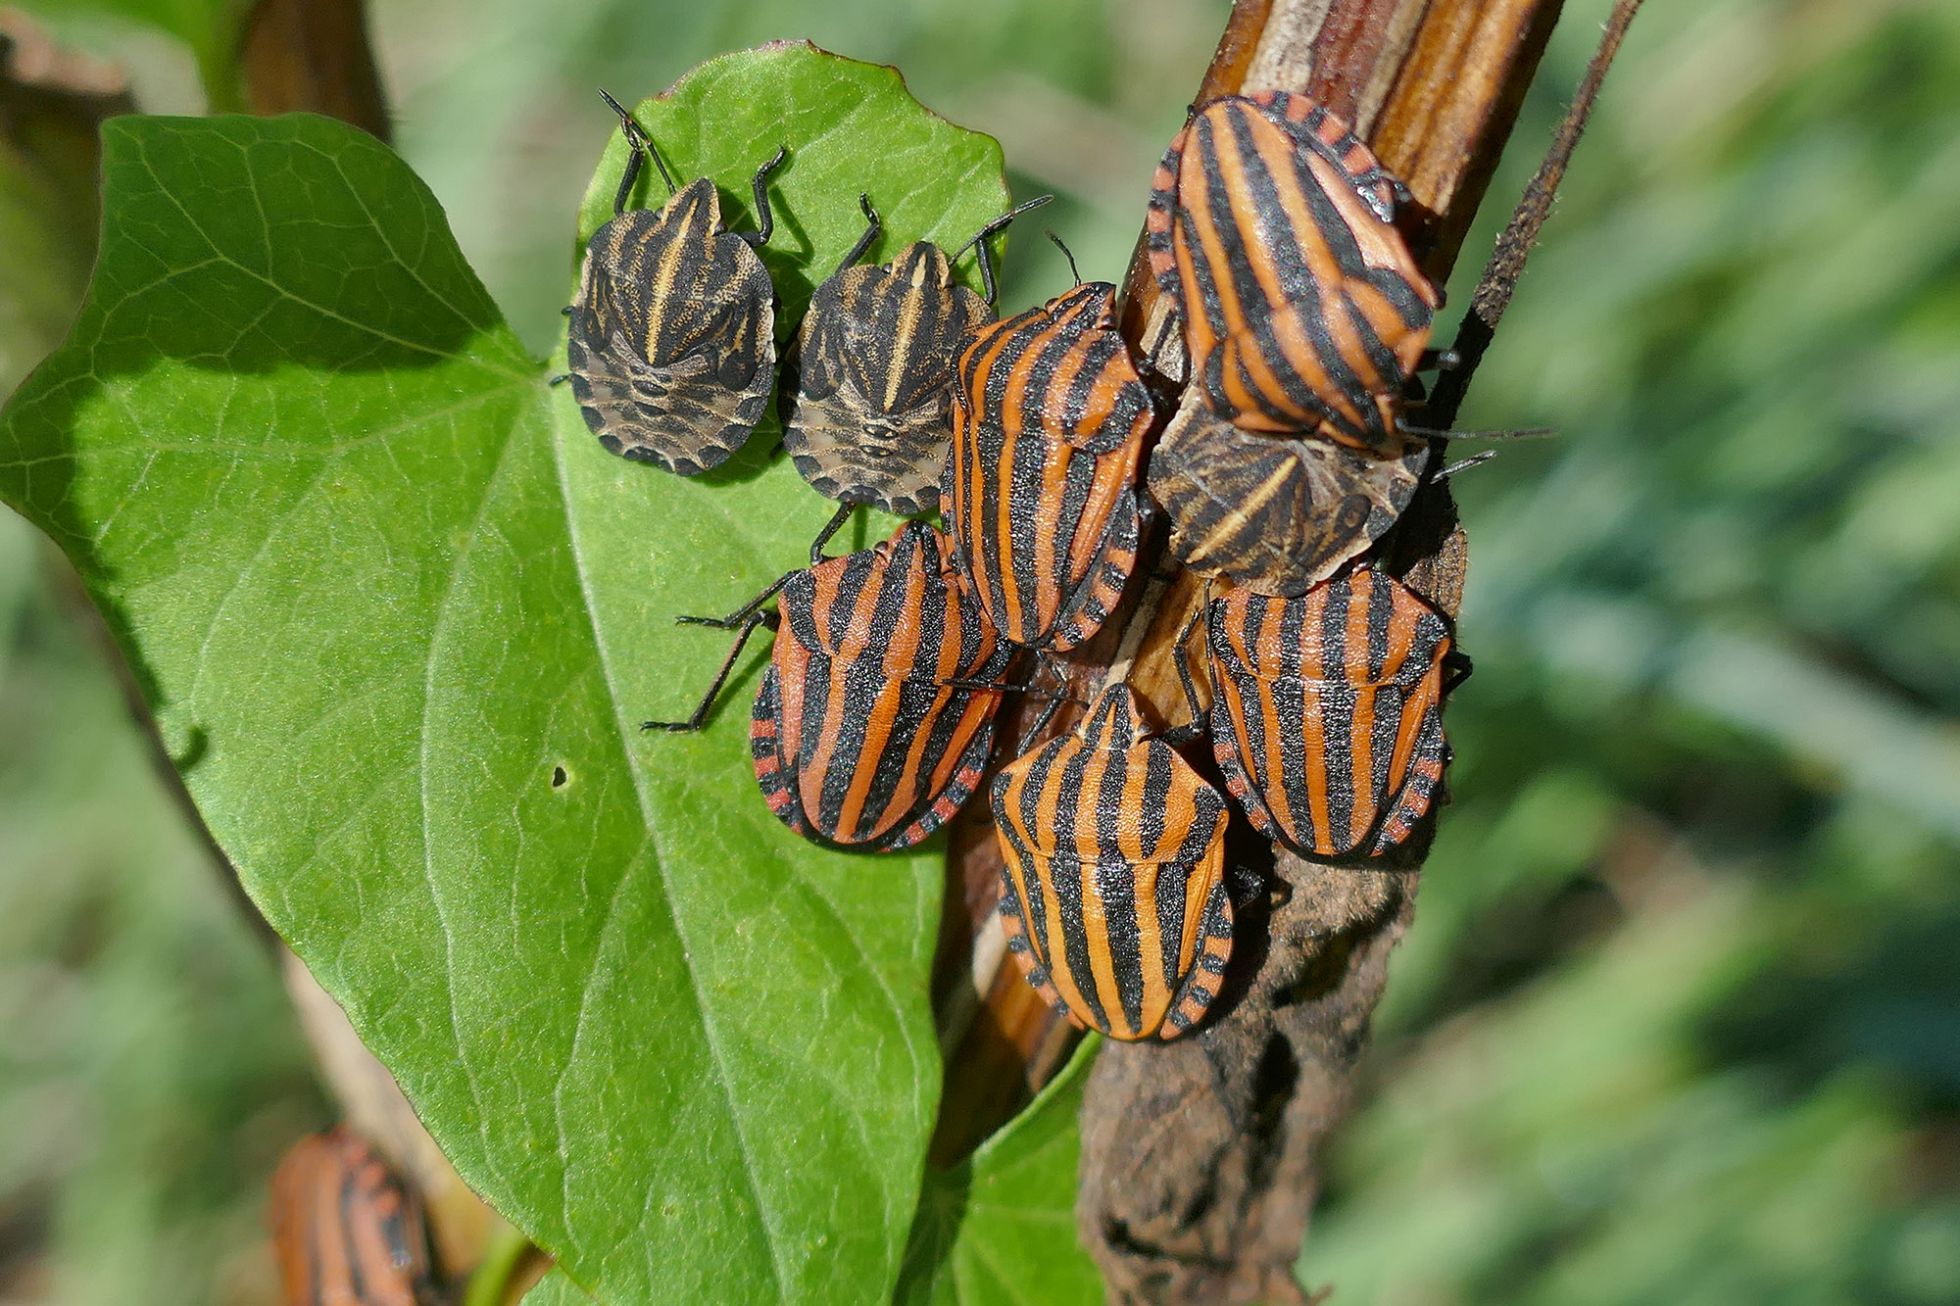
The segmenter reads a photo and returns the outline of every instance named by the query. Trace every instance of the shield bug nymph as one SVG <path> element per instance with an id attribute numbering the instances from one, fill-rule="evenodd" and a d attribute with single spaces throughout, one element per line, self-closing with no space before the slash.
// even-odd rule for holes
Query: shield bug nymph
<path id="1" fill-rule="evenodd" d="M 1296 598 L 1283 600 L 1239 590 L 1209 603 L 1205 616 L 1214 694 L 1209 726 L 1215 753 L 1231 792 L 1256 828 L 1313 856 L 1383 855 L 1404 842 L 1433 804 L 1449 754 L 1442 723 L 1443 698 L 1468 667 L 1454 652 L 1446 620 L 1412 591 L 1383 572 L 1360 568 Z"/>
<path id="2" fill-rule="evenodd" d="M 649 462 L 681 475 L 695 475 L 722 463 L 744 442 L 763 412 L 776 377 L 773 285 L 754 248 L 767 242 L 773 223 L 765 182 L 787 153 L 786 146 L 756 170 L 751 187 L 759 225 L 755 232 L 734 233 L 724 230 L 716 185 L 703 176 L 678 189 L 653 143 L 623 106 L 601 91 L 621 122 L 630 152 L 614 202 L 614 217 L 595 232 L 587 247 L 578 293 L 569 311 L 568 375 L 584 420 L 606 448 L 632 460 Z M 658 211 L 626 209 L 627 201 L 646 158 L 652 159 L 671 196 Z"/>
<path id="3" fill-rule="evenodd" d="M 990 221 L 950 256 L 934 242 L 916 240 L 883 265 L 858 265 L 881 233 L 881 222 L 868 197 L 859 196 L 868 223 L 864 235 L 812 297 L 795 350 L 796 383 L 783 392 L 784 445 L 801 474 L 819 492 L 846 505 L 864 504 L 904 517 L 936 507 L 948 445 L 953 361 L 965 336 L 992 318 L 996 282 L 988 240 L 1019 216 L 1053 198 L 1041 195 Z M 985 294 L 978 294 L 957 282 L 953 263 L 969 248 L 974 248 Z"/>
<path id="4" fill-rule="evenodd" d="M 1163 739 L 1144 734 L 1129 686 L 1115 683 L 1101 693 L 1075 734 L 1051 741 L 1002 768 L 992 783 L 991 794 L 1004 866 L 1000 914 L 1010 949 L 1033 987 L 1074 1022 L 1125 1040 L 1176 1037 L 1200 1019 L 1217 993 L 1232 949 L 1233 904 L 1225 882 L 1226 801 Z"/>
<path id="5" fill-rule="evenodd" d="M 760 626 L 781 627 L 751 713 L 751 749 L 756 778 L 772 811 L 797 834 L 835 844 L 889 851 L 911 847 L 942 826 L 977 789 L 992 748 L 995 712 L 1010 686 L 999 683 L 1012 655 L 958 588 L 944 538 L 926 524 L 913 521 L 880 545 L 792 572 L 730 618 L 698 623 L 736 628 L 738 637 L 706 697 L 686 722 L 646 722 L 642 728 L 688 732 L 701 727 L 748 637 Z"/>
<path id="6" fill-rule="evenodd" d="M 1358 449 L 1398 456 L 1395 408 L 1409 374 L 1421 365 L 1439 295 L 1422 273 L 1394 224 L 1396 203 L 1408 194 L 1339 119 L 1304 95 L 1267 91 L 1217 99 L 1201 107 L 1173 142 L 1156 173 L 1145 223 L 1151 269 L 1182 317 L 1191 376 L 1219 415 L 1248 431 L 1285 436 L 1313 432 Z"/>
<path id="7" fill-rule="evenodd" d="M 945 509 L 948 532 L 955 541 L 963 583 L 1008 642 L 1059 652 L 1075 649 L 1096 633 L 1115 606 L 1136 564 L 1144 507 L 1137 485 L 1153 405 L 1114 321 L 1115 286 L 1105 282 L 1081 283 L 1038 308 L 976 331 L 959 359 Z"/>

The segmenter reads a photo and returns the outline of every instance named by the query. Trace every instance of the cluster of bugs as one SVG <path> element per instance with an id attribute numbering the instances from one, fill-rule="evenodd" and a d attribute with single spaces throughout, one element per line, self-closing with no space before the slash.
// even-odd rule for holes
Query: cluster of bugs
<path id="1" fill-rule="evenodd" d="M 1462 669 L 1445 618 L 1365 557 L 1410 501 L 1429 466 L 1429 443 L 1399 419 L 1412 376 L 1440 360 L 1427 344 L 1438 299 L 1393 224 L 1407 192 L 1337 118 L 1304 96 L 1272 92 L 1220 98 L 1197 108 L 1155 172 L 1146 223 L 1148 262 L 1180 325 L 1188 385 L 1168 415 L 1117 324 L 1117 287 L 1083 280 L 1046 303 L 997 321 L 990 237 L 1046 196 L 999 215 L 956 251 L 917 241 L 883 265 L 865 262 L 882 229 L 874 203 L 861 194 L 865 233 L 816 292 L 782 368 L 783 447 L 809 484 L 841 506 L 797 568 L 726 617 L 681 619 L 735 632 L 727 658 L 694 712 L 648 730 L 700 729 L 755 630 L 777 633 L 750 715 L 753 770 L 770 809 L 796 834 L 841 847 L 886 851 L 915 847 L 985 788 L 1004 862 L 999 916 L 1029 982 L 1072 1021 L 1123 1039 L 1173 1038 L 1200 1022 L 1222 986 L 1249 877 L 1228 861 L 1226 831 L 1235 808 L 1255 830 L 1312 858 L 1380 857 L 1406 841 L 1437 798 L 1447 757 L 1441 705 Z M 571 390 L 605 448 L 689 476 L 727 459 L 759 420 L 778 371 L 773 293 L 754 248 L 770 238 L 768 179 L 782 152 L 754 172 L 755 233 L 726 232 L 711 181 L 676 186 L 646 133 L 611 97 L 631 151 L 612 217 L 590 240 L 568 329 Z M 1192 722 L 1153 733 L 1128 685 L 1112 678 L 1072 732 L 1032 748 L 1047 712 L 998 767 L 996 721 L 1004 701 L 1109 625 L 1141 567 L 1161 515 L 1171 557 L 1207 580 L 1207 597 L 1179 645 Z M 859 504 L 909 517 L 938 511 L 941 527 L 913 519 L 870 550 L 826 558 L 824 546 Z M 626 207 L 644 159 L 666 179 L 670 198 L 655 212 Z M 985 294 L 961 286 L 952 269 L 972 249 Z M 1179 751 L 1205 737 L 1217 784 Z"/>

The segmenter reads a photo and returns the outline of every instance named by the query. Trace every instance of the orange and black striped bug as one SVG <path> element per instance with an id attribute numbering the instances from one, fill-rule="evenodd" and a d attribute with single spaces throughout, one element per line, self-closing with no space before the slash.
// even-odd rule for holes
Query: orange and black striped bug
<path id="1" fill-rule="evenodd" d="M 271 1223 L 285 1306 L 433 1306 L 442 1300 L 420 1201 L 361 1138 L 342 1126 L 301 1140 L 283 1157 L 271 1184 Z"/>
<path id="2" fill-rule="evenodd" d="M 990 786 L 998 840 L 1005 860 L 1000 915 L 1009 946 L 1033 987 L 1074 1022 L 1124 1040 L 1176 1037 L 1198 1021 L 1216 995 L 1232 948 L 1233 906 L 1223 871 L 1228 802 L 1163 740 L 1143 734 L 1130 688 L 1118 683 L 1104 689 L 1075 733 L 1048 743 L 1002 768 Z"/>
<path id="3" fill-rule="evenodd" d="M 979 329 L 960 356 L 954 406 L 953 451 L 946 468 L 945 514 L 964 585 L 1007 642 L 1060 652 L 1080 646 L 1104 624 L 1135 568 L 1145 504 L 1137 485 L 1153 404 L 1113 318 L 1114 287 L 1105 281 L 1079 284 L 1043 306 Z"/>
<path id="4" fill-rule="evenodd" d="M 1215 415 L 1195 389 L 1189 391 L 1149 460 L 1148 489 L 1170 523 L 1169 552 L 1192 570 L 1204 576 L 1223 576 L 1264 594 L 1300 595 L 1372 545 L 1392 525 L 1415 494 L 1431 456 L 1428 445 L 1412 441 L 1401 458 L 1383 458 L 1320 439 L 1280 439 L 1245 432 Z"/>
<path id="5" fill-rule="evenodd" d="M 797 380 L 783 391 L 784 446 L 802 475 L 819 493 L 847 505 L 866 504 L 902 517 L 935 509 L 948 446 L 953 360 L 968 332 L 992 318 L 996 289 L 989 239 L 1020 215 L 1053 199 L 1040 195 L 989 222 L 952 256 L 928 240 L 911 243 L 887 264 L 857 266 L 880 234 L 881 221 L 865 195 L 859 198 L 868 223 L 864 235 L 812 297 L 793 357 Z M 967 248 L 975 249 L 984 296 L 957 282 L 952 265 Z"/>
<path id="6" fill-rule="evenodd" d="M 722 463 L 744 442 L 761 416 L 775 382 L 774 287 L 754 248 L 767 242 L 774 226 L 766 188 L 768 174 L 784 160 L 786 147 L 757 169 L 750 186 L 759 224 L 755 232 L 731 233 L 723 228 L 718 191 L 706 176 L 677 189 L 655 146 L 623 106 L 601 91 L 621 123 L 630 150 L 609 221 L 588 242 L 578 293 L 568 311 L 568 377 L 586 424 L 609 451 L 683 475 L 696 475 Z M 671 196 L 659 211 L 625 209 L 645 158 L 652 158 Z"/>
<path id="7" fill-rule="evenodd" d="M 1410 373 L 1421 366 L 1438 297 L 1393 225 L 1395 206 L 1407 193 L 1339 119 L 1303 95 L 1268 91 L 1218 99 L 1200 108 L 1172 143 L 1155 175 L 1146 221 L 1146 243 L 1153 272 L 1182 317 L 1191 381 L 1202 386 L 1214 411 L 1248 431 L 1279 435 L 1315 432 L 1356 448 L 1398 458 L 1404 453 L 1394 411 Z"/>
<path id="8" fill-rule="evenodd" d="M 1242 590 L 1212 601 L 1204 614 L 1214 693 L 1209 725 L 1215 753 L 1232 794 L 1257 830 L 1317 856 L 1382 855 L 1401 844 L 1431 807 L 1450 754 L 1441 721 L 1444 695 L 1467 674 L 1467 661 L 1454 654 L 1447 621 L 1404 585 L 1378 570 L 1357 569 L 1298 598 L 1281 600 Z"/>
<path id="9" fill-rule="evenodd" d="M 756 778 L 773 812 L 796 833 L 835 844 L 891 851 L 907 848 L 931 835 L 976 792 L 992 747 L 996 712 L 1008 688 L 999 681 L 1012 655 L 958 589 L 943 536 L 921 522 L 907 522 L 884 544 L 791 573 L 731 618 L 695 622 L 738 629 L 732 649 L 696 712 L 685 722 L 646 722 L 643 728 L 680 731 L 700 728 L 750 634 L 760 626 L 782 627 L 751 711 L 751 746 Z M 778 590 L 781 595 L 773 612 L 764 606 Z"/>

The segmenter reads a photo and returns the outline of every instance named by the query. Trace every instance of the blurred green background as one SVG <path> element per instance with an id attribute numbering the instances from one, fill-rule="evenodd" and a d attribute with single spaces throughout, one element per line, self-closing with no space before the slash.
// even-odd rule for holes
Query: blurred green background
<path id="1" fill-rule="evenodd" d="M 1366 1065 L 1363 1106 L 1339 1139 L 1301 1272 L 1356 1303 L 1960 1303 L 1960 263 L 1960 6 L 1931 0 L 1719 0 L 1649 6 L 1636 25 L 1463 422 L 1555 425 L 1560 439 L 1507 449 L 1458 483 L 1475 559 L 1461 632 L 1479 670 L 1451 704 L 1455 804 L 1447 815 Z M 112 678 L 61 599 L 32 532 L 0 513 L 0 1303 L 263 1302 L 262 1186 L 281 1146 L 326 1112 L 267 954 L 158 783 Z M 572 213 L 610 122 L 592 91 L 649 94 L 706 54 L 788 35 L 899 66 L 929 106 L 1003 139 L 1019 192 L 1059 191 L 1045 218 L 1071 241 L 1088 275 L 1117 275 L 1135 238 L 1148 177 L 1223 24 L 1223 0 L 1060 0 L 681 3 L 376 0 L 371 19 L 404 153 L 444 201 L 464 247 L 526 341 L 545 349 L 568 283 Z M 1573 0 L 1453 291 L 1460 303 L 1595 41 L 1606 0 Z M 49 347 L 48 264 L 6 237 L 31 193 L 0 193 L 0 388 Z M 146 109 L 199 111 L 193 60 L 164 37 L 76 12 L 57 17 L 63 36 L 125 61 Z M 1021 239 L 1010 258 L 1010 309 L 1049 293 L 1066 274 L 1047 242 Z"/>

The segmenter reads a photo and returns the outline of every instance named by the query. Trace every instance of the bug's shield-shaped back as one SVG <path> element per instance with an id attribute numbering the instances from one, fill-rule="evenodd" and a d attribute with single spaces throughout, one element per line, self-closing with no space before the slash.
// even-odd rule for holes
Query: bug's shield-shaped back
<path id="1" fill-rule="evenodd" d="M 984 298 L 956 282 L 946 255 L 935 245 L 921 241 L 908 247 L 889 264 L 845 269 L 817 288 L 800 332 L 796 353 L 797 384 L 784 392 L 784 444 L 804 478 L 823 495 L 841 502 L 868 504 L 900 516 L 936 508 L 950 434 L 953 364 L 963 339 L 993 315 Z"/>
<path id="2" fill-rule="evenodd" d="M 765 268 L 745 240 L 720 230 L 719 201 L 712 182 L 704 177 L 688 184 L 658 212 L 635 210 L 618 215 L 595 232 L 587 250 L 568 331 L 568 369 L 574 396 L 588 425 L 607 450 L 684 475 L 695 475 L 722 463 L 745 441 L 763 412 L 775 380 L 774 291 Z"/>
<path id="3" fill-rule="evenodd" d="M 842 845 L 889 851 L 910 847 L 938 829 L 977 790 L 988 757 L 1001 692 L 955 682 L 997 682 L 1010 656 L 976 612 L 962 603 L 938 534 L 921 523 L 907 523 L 891 539 L 870 550 L 835 559 L 792 577 L 781 593 L 782 628 L 752 711 L 751 744 L 757 780 L 772 810 L 795 832 Z"/>
<path id="4" fill-rule="evenodd" d="M 1217 413 L 1246 428 L 1274 434 L 1315 431 L 1361 448 L 1391 453 L 1395 446 L 1394 404 L 1426 345 L 1438 297 L 1391 222 L 1400 187 L 1343 124 L 1304 96 L 1267 92 L 1249 97 L 1228 97 L 1206 104 L 1173 141 L 1155 176 L 1146 222 L 1146 247 L 1154 274 L 1183 322 L 1190 377 L 1202 383 Z"/>
<path id="5" fill-rule="evenodd" d="M 1164 742 L 1137 738 L 1130 691 L 1121 684 L 1105 691 L 1077 733 L 1050 742 L 1003 768 L 991 785 L 998 839 L 1004 859 L 1001 917 L 1011 951 L 1035 988 L 1075 1022 L 1126 1040 L 1174 1037 L 1199 1019 L 1215 995 L 1231 950 L 1232 904 L 1222 876 L 1226 801 Z"/>
<path id="6" fill-rule="evenodd" d="M 1288 439 L 1248 434 L 1215 416 L 1195 387 L 1186 396 L 1151 459 L 1147 488 L 1171 521 L 1170 552 L 1200 575 L 1226 577 L 1261 593 L 1298 596 L 1372 545 L 1393 523 L 1412 498 L 1430 455 L 1426 445 L 1411 440 L 1400 457 L 1380 458 L 1315 438 Z"/>
<path id="7" fill-rule="evenodd" d="M 1154 416 L 1150 397 L 1112 320 L 1113 285 L 1094 281 L 1080 285 L 1045 305 L 977 331 L 960 358 L 946 505 L 949 532 L 958 546 L 963 581 L 1007 641 L 1065 652 L 1092 638 L 1114 608 L 1135 566 L 1142 519 L 1137 487 L 1145 436 Z"/>
<path id="8" fill-rule="evenodd" d="M 1207 640 L 1217 691 L 1210 722 L 1214 748 L 1229 788 L 1255 826 L 1313 856 L 1379 855 L 1401 844 L 1429 808 L 1447 758 L 1441 713 L 1445 659 L 1451 646 L 1446 622 L 1414 593 L 1384 574 L 1364 568 L 1288 601 L 1240 590 L 1213 602 L 1207 612 Z"/>

